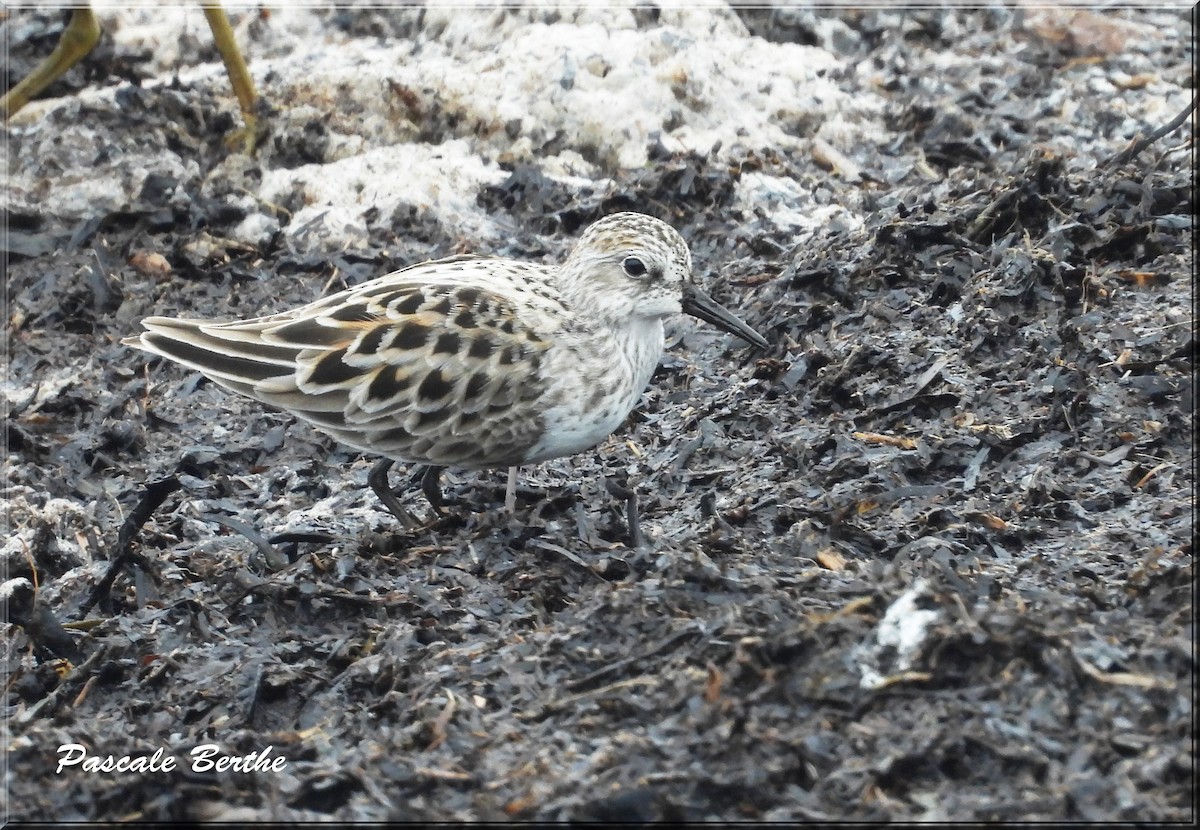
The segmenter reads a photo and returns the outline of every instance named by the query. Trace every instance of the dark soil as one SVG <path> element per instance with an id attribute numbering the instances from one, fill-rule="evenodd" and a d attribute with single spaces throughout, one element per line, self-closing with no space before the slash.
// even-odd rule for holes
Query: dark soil
<path id="1" fill-rule="evenodd" d="M 52 215 L 8 215 L 6 484 L 10 545 L 6 579 L 37 579 L 37 601 L 10 584 L 5 659 L 9 808 L 14 819 L 1070 820 L 1187 821 L 1194 819 L 1194 193 L 1185 126 L 1125 163 L 1109 163 L 1130 138 L 1112 127 L 1116 103 L 1082 92 L 1069 123 L 1049 103 L 1090 61 L 1192 81 L 1184 15 L 1178 50 L 1097 54 L 980 11 L 953 15 L 966 40 L 942 34 L 943 14 L 846 14 L 862 50 L 850 60 L 884 71 L 891 102 L 888 144 L 862 148 L 856 177 L 804 157 L 748 147 L 732 161 L 660 151 L 646 171 L 606 171 L 617 184 L 580 193 L 524 165 L 478 201 L 520 230 L 502 255 L 561 258 L 582 226 L 607 213 L 635 207 L 671 221 L 691 243 L 702 283 L 773 343 L 763 354 L 691 321 L 672 324 L 662 365 L 629 423 L 594 451 L 523 470 L 516 515 L 502 512 L 504 474 L 449 471 L 443 479 L 451 516 L 411 531 L 398 526 L 365 485 L 372 462 L 303 425 L 119 344 L 150 313 L 242 317 L 288 307 L 407 263 L 475 246 L 424 214 L 374 217 L 368 248 L 297 254 L 282 236 L 256 250 L 224 241 L 245 214 L 196 181 L 156 182 L 128 210 L 79 222 Z M 854 205 L 866 228 L 797 242 L 768 221 L 731 210 L 737 179 L 752 169 L 795 179 L 820 203 Z M 158 88 L 119 112 L 132 136 L 184 124 L 201 171 L 219 163 L 230 116 L 189 119 L 178 90 Z M 63 743 L 100 755 L 174 754 L 181 766 L 164 774 L 55 772 Z M 186 753 L 207 742 L 237 756 L 270 748 L 288 760 L 282 772 L 193 773 Z M 923 71 L 940 52 L 1009 53 L 1007 78 Z M 746 12 L 746 22 L 805 43 L 820 16 L 774 21 Z M 300 164 L 297 137 L 276 136 L 263 164 Z M 632 548 L 620 487 L 635 491 L 645 544 Z M 887 635 L 902 617 L 917 630 L 909 652 Z M 416 482 L 394 475 L 415 511 L 427 510 Z M 137 264 L 145 251 L 165 257 L 169 275 Z M 1048 149 L 1062 135 L 1079 135 L 1075 154 Z M 379 38 L 389 27 L 362 22 L 351 34 Z"/>

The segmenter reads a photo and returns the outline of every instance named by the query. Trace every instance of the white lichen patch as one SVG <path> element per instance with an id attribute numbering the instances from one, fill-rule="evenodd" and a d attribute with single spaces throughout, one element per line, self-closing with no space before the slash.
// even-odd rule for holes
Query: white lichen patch
<path id="1" fill-rule="evenodd" d="M 865 689 L 878 689 L 890 684 L 889 678 L 911 671 L 928 637 L 931 627 L 942 618 L 942 611 L 935 609 L 922 609 L 919 602 L 927 594 L 927 585 L 924 579 L 919 579 L 891 604 L 876 628 L 873 637 L 859 646 L 857 657 L 860 673 L 860 686 Z"/>
<path id="2" fill-rule="evenodd" d="M 476 197 L 481 186 L 502 180 L 507 166 L 530 163 L 568 185 L 591 181 L 601 186 L 616 174 L 646 167 L 656 142 L 671 152 L 693 152 L 731 159 L 749 150 L 801 151 L 814 131 L 844 153 L 873 143 L 882 102 L 872 96 L 849 95 L 826 77 L 841 66 L 836 56 L 818 47 L 773 43 L 751 36 L 729 8 L 665 7 L 650 25 L 630 8 L 465 9 L 435 4 L 423 10 L 391 10 L 407 34 L 373 39 L 347 36 L 322 9 L 283 7 L 263 16 L 233 12 L 235 30 L 260 94 L 272 105 L 274 135 L 303 143 L 306 125 L 320 123 L 323 132 L 320 164 L 272 166 L 269 146 L 262 149 L 263 175 L 231 179 L 246 206 L 276 202 L 300 189 L 304 207 L 277 223 L 301 250 L 316 237 L 323 246 L 346 247 L 362 241 L 369 211 L 410 204 L 471 235 L 497 236 Z M 236 163 L 205 173 L 177 146 L 197 139 L 156 128 L 131 137 L 94 113 L 123 107 L 112 87 L 32 105 L 9 125 L 20 146 L 2 188 L 13 210 L 70 219 L 129 209 L 152 174 L 209 190 L 220 176 L 238 174 Z M 140 69 L 159 73 L 142 86 L 202 99 L 189 110 L 208 113 L 214 104 L 236 116 L 237 108 L 220 62 L 196 63 L 210 37 L 200 9 L 144 7 L 99 11 L 100 22 L 118 46 L 152 53 Z M 256 243 L 277 227 L 250 217 L 235 236 Z M 771 217 L 785 227 L 800 227 L 797 204 L 780 204 Z M 781 185 L 775 190 L 788 201 L 797 189 Z"/>

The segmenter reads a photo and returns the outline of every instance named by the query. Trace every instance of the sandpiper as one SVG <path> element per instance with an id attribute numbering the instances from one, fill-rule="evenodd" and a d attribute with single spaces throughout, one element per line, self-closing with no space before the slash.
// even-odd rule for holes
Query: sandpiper
<path id="1" fill-rule="evenodd" d="M 625 420 L 645 389 L 664 349 L 663 319 L 682 310 L 761 348 L 768 342 L 694 284 L 689 247 L 671 226 L 651 216 L 628 212 L 607 216 L 588 227 L 565 262 L 558 267 L 499 258 L 459 256 L 414 265 L 289 311 L 230 323 L 151 316 L 141 323 L 147 331 L 121 341 L 199 371 L 221 386 L 295 415 L 351 447 L 383 457 L 370 474 L 369 483 L 386 506 L 406 525 L 412 522 L 388 485 L 387 473 L 395 460 L 429 465 L 422 488 L 436 511 L 441 509 L 438 477 L 443 467 L 512 468 L 578 453 L 597 445 Z M 511 472 L 506 506 L 513 508 L 515 478 Z"/>

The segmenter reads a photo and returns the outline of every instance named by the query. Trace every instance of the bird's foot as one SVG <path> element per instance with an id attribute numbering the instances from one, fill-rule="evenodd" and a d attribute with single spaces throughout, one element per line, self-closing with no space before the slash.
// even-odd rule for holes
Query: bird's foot
<path id="1" fill-rule="evenodd" d="M 635 549 L 642 548 L 645 544 L 645 538 L 640 529 L 637 496 L 636 489 L 628 486 L 629 481 L 618 481 L 613 478 L 605 478 L 606 487 L 611 494 L 625 501 L 625 512 L 629 535 L 629 541 L 630 547 Z"/>
<path id="2" fill-rule="evenodd" d="M 368 482 L 377 496 L 387 509 L 408 529 L 414 529 L 418 524 L 409 512 L 403 507 L 390 486 L 388 479 L 388 473 L 395 462 L 391 459 L 385 458 L 375 464 L 368 475 Z"/>

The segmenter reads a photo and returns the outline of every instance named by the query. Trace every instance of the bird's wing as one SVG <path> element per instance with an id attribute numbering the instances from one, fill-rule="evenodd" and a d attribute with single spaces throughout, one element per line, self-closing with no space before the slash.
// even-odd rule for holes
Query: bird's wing
<path id="1" fill-rule="evenodd" d="M 386 456 L 441 465 L 480 467 L 516 465 L 544 430 L 538 409 L 547 390 L 541 362 L 561 321 L 551 312 L 562 304 L 550 290 L 531 303 L 508 275 L 487 260 L 455 259 L 404 270 L 289 312 L 229 324 L 152 316 L 142 322 L 147 331 L 125 342 L 193 368 L 229 389 L 297 415 L 351 446 Z M 460 271 L 447 270 L 446 263 L 463 266 Z"/>

